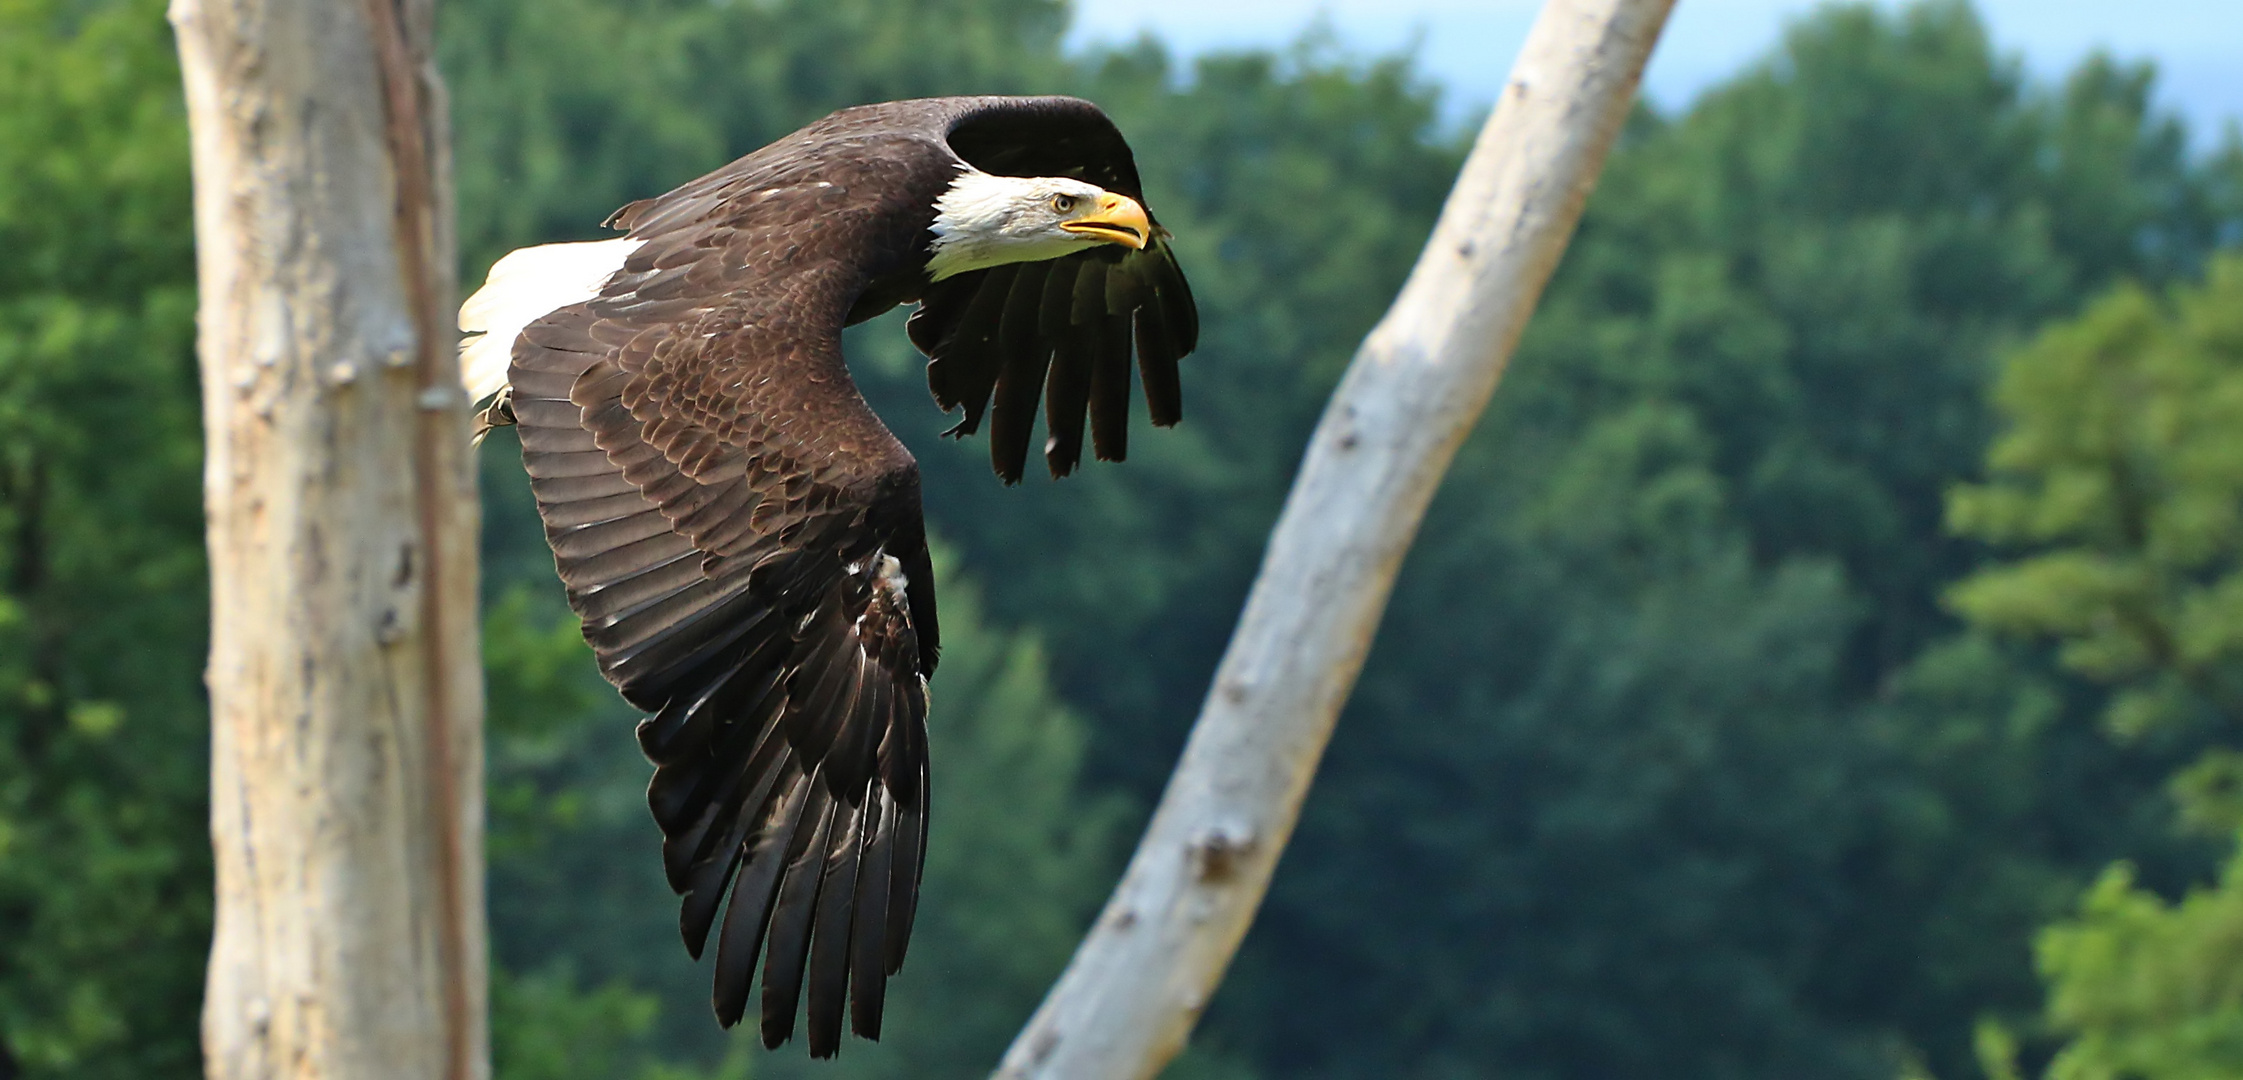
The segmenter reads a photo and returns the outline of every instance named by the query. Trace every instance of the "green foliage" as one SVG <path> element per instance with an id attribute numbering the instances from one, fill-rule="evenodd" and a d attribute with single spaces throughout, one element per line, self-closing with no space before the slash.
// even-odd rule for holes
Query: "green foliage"
<path id="1" fill-rule="evenodd" d="M 2243 256 L 2213 260 L 2205 281 L 2160 298 L 2135 285 L 2119 286 L 2073 319 L 2051 326 L 2007 359 L 1993 397 L 2006 428 L 1986 456 L 1993 479 L 1954 491 L 1949 518 L 1960 532 L 2025 552 L 1970 576 L 1949 599 L 1977 628 L 2055 643 L 2061 665 L 2110 689 L 2104 722 L 2129 740 L 2193 747 L 2209 736 L 2233 741 L 2243 708 L 2235 673 L 2243 662 Z M 2215 887 L 2193 889 L 2175 905 L 2139 884 L 2133 864 L 2113 865 L 2087 893 L 2076 914 L 2041 933 L 2036 955 L 2050 992 L 2040 1028 L 2063 1041 L 2046 1073 L 2050 1080 L 2199 1080 L 2243 1071 L 2243 854 L 2236 855 Z M 2215 745 L 2175 779 L 2187 823 L 2232 837 L 2243 822 L 2243 753 Z M 1991 1076 L 2019 1076 L 2017 1040 L 1989 1025 L 1979 1051 Z"/>
<path id="2" fill-rule="evenodd" d="M 2057 638 L 2065 666 L 2116 689 L 2108 712 L 2112 728 L 2129 735 L 2210 715 L 2243 724 L 2243 257 L 2215 261 L 2205 287 L 2178 292 L 2169 309 L 2140 288 L 2120 288 L 2074 320 L 2050 329 L 2006 364 L 1996 399 L 2009 426 L 1988 457 L 1996 479 L 1956 490 L 1950 516 L 1958 531 L 1999 544 L 2035 546 L 2037 553 L 1981 571 L 1954 589 L 1951 602 L 1974 623 L 2010 633 Z"/>
<path id="3" fill-rule="evenodd" d="M 491 1022 L 495 1080 L 575 1080 L 582 1077 L 630 1078 L 634 1080 L 749 1080 L 747 1056 L 736 1051 L 712 1069 L 651 1059 L 645 1045 L 661 1005 L 658 995 L 616 981 L 588 991 L 577 987 L 562 963 L 539 975 L 519 976 L 499 969 L 493 972 Z"/>
<path id="4" fill-rule="evenodd" d="M 0 289 L 0 1076 L 105 1078 L 193 1074 L 201 954 L 209 934 L 205 711 L 198 685 L 205 623 L 192 336 L 192 272 L 185 135 L 170 41 L 155 0 L 90 5 L 56 0 L 0 0 Z"/>
<path id="5" fill-rule="evenodd" d="M 2048 1068 L 2049 1080 L 2211 1080 L 2243 1074 L 2243 854 L 2230 861 L 2216 888 L 2193 890 L 2176 905 L 2136 886 L 2130 867 L 2113 866 L 2086 894 L 2077 921 L 2055 926 L 2041 936 L 2038 951 L 2040 967 L 2053 983 L 2048 1017 L 2058 1030 L 2075 1035 Z"/>

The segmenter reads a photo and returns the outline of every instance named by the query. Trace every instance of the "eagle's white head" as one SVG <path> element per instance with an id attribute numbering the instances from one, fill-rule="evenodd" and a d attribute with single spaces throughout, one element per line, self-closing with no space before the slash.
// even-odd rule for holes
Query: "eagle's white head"
<path id="1" fill-rule="evenodd" d="M 1077 179 L 1005 177 L 969 170 L 962 172 L 937 201 L 929 273 L 933 280 L 1009 263 L 1040 261 L 1064 256 L 1100 243 L 1115 243 L 1141 250 L 1150 239 L 1151 224 L 1138 201 Z"/>

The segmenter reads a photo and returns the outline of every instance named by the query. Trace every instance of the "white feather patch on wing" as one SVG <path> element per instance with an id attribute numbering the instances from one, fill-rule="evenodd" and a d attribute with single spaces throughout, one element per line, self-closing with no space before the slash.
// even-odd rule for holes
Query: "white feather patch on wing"
<path id="1" fill-rule="evenodd" d="M 513 343 L 528 324 L 553 310 L 593 298 L 643 240 L 621 238 L 603 241 L 547 244 L 515 250 L 494 263 L 484 284 L 460 306 L 458 328 L 470 335 L 461 342 L 461 377 L 471 400 L 479 402 L 495 394 L 507 385 Z"/>

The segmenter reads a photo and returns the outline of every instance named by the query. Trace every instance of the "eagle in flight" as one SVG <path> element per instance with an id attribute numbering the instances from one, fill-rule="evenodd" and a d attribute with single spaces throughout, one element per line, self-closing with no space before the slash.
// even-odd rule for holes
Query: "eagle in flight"
<path id="1" fill-rule="evenodd" d="M 1129 146 L 1097 106 L 1071 97 L 964 97 L 895 102 L 841 110 L 660 197 L 627 204 L 607 222 L 622 238 L 524 248 L 502 258 L 460 312 L 463 381 L 477 402 L 476 435 L 513 423 L 557 568 L 603 673 L 646 718 L 636 735 L 656 769 L 648 791 L 687 951 L 698 958 L 715 932 L 713 1009 L 727 1028 L 742 1018 L 761 957 L 761 1036 L 768 1047 L 789 1040 L 804 997 L 811 1055 L 836 1053 L 844 1009 L 857 1035 L 878 1038 L 886 979 L 902 965 L 917 903 L 928 821 L 927 684 L 939 657 L 935 594 L 915 460 L 861 398 L 843 360 L 842 329 L 905 303 L 937 405 L 963 413 L 952 434 L 988 429 L 994 471 L 1009 485 L 1022 476 L 1041 398 L 1045 464 L 1056 478 L 1080 464 L 1086 418 L 1095 456 L 1120 461 L 1126 450 L 1132 344 L 1152 423 L 1181 419 L 1178 361 L 1197 343 L 1196 307 L 1163 230 L 1148 213 Z"/>

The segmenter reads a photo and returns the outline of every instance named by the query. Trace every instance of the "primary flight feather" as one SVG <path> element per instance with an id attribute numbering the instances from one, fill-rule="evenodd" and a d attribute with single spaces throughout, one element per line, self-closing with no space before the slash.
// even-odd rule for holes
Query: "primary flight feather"
<path id="1" fill-rule="evenodd" d="M 842 359 L 841 329 L 912 301 L 909 337 L 929 358 L 929 388 L 964 436 L 988 421 L 993 468 L 1007 484 L 1021 478 L 1041 403 L 1046 467 L 1060 477 L 1080 464 L 1086 418 L 1097 458 L 1125 456 L 1132 347 L 1152 422 L 1172 425 L 1182 416 L 1177 361 L 1196 346 L 1197 312 L 1163 231 L 1148 213 L 1128 144 L 1101 110 L 1079 99 L 978 97 L 903 101 L 842 110 L 663 196 L 627 205 L 610 219 L 621 239 L 521 249 L 500 260 L 461 310 L 463 382 L 480 402 L 476 434 L 518 423 L 524 460 L 564 585 L 605 676 L 643 712 L 638 743 L 657 768 L 648 793 L 687 949 L 697 958 L 715 934 L 714 1009 L 726 1027 L 744 1016 L 759 961 L 761 1037 L 775 1047 L 805 1011 L 812 1056 L 836 1052 L 845 1011 L 856 1034 L 878 1038 L 886 979 L 902 966 L 917 904 L 928 821 L 927 686 L 940 650 L 916 462 L 860 397 Z"/>

